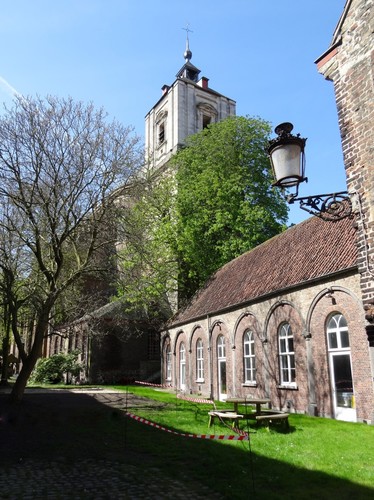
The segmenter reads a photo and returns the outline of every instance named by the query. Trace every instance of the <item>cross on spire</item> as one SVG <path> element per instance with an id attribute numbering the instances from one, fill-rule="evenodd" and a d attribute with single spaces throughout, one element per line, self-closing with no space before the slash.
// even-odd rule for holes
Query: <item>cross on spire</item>
<path id="1" fill-rule="evenodd" d="M 188 23 L 187 22 L 186 28 L 181 28 L 186 31 L 187 35 L 187 41 L 189 38 L 189 33 L 192 32 L 194 32 L 189 28 L 190 24 Z"/>
<path id="2" fill-rule="evenodd" d="M 187 63 L 188 62 L 189 62 L 192 57 L 192 53 L 189 47 L 189 33 L 193 31 L 188 27 L 190 26 L 189 23 L 187 23 L 186 28 L 181 28 L 186 31 L 186 48 L 184 53 L 184 57 Z"/>

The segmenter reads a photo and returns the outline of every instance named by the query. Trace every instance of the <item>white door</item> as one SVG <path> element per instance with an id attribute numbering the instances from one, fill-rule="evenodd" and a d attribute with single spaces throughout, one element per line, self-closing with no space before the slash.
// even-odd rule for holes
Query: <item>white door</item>
<path id="1" fill-rule="evenodd" d="M 334 415 L 336 419 L 353 422 L 356 422 L 356 413 L 354 397 L 353 384 L 351 365 L 351 358 L 350 353 L 342 352 L 336 352 L 334 353 L 330 353 L 330 365 L 333 403 Z"/>
<path id="2" fill-rule="evenodd" d="M 218 376 L 218 383 L 219 401 L 225 401 L 227 397 L 226 373 L 226 364 L 225 343 L 225 339 L 221 334 L 218 338 L 217 344 Z"/>
<path id="3" fill-rule="evenodd" d="M 334 314 L 330 319 L 328 323 L 327 330 L 331 386 L 334 418 L 341 420 L 355 422 L 357 419 L 356 413 L 350 350 L 348 327 L 345 318 L 340 314 Z"/>

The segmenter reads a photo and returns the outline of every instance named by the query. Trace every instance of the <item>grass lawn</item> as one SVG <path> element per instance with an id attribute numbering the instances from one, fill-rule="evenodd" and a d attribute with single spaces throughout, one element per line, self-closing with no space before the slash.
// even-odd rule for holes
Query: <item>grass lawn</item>
<path id="1" fill-rule="evenodd" d="M 208 429 L 208 411 L 212 409 L 212 405 L 191 402 L 178 399 L 174 393 L 142 386 L 116 387 L 125 393 L 132 393 L 145 398 L 136 408 L 129 408 L 130 412 L 176 432 L 170 433 L 123 416 L 126 407 L 109 407 L 84 394 L 68 394 L 52 397 L 56 393 L 50 385 L 46 394 L 28 395 L 22 406 L 23 410 L 16 421 L 0 428 L 0 441 L 9 453 L 0 455 L 3 467 L 10 467 L 10 457 L 19 464 L 19 456 L 25 461 L 61 459 L 61 464 L 80 464 L 85 458 L 119 464 L 123 471 L 134 466 L 143 480 L 152 482 L 155 474 L 167 484 L 174 480 L 189 486 L 190 491 L 210 491 L 209 498 L 238 499 L 370 499 L 374 498 L 374 426 L 349 423 L 327 419 L 291 414 L 289 431 L 277 424 L 268 429 L 250 424 L 250 441 L 221 441 L 183 437 L 179 433 L 232 435 L 233 431 L 218 422 Z M 239 424 L 246 430 L 246 421 Z M 225 403 L 216 403 L 220 407 L 225 408 Z M 0 405 L 5 402 L 3 394 Z M 120 399 L 127 402 L 127 396 Z"/>
<path id="2" fill-rule="evenodd" d="M 219 441 L 186 438 L 168 433 L 126 418 L 126 446 L 143 452 L 157 460 L 157 465 L 168 474 L 182 475 L 209 485 L 212 491 L 220 492 L 226 498 L 272 498 L 303 499 L 314 498 L 345 499 L 374 498 L 374 427 L 363 424 L 355 424 L 333 420 L 292 414 L 289 418 L 291 430 L 287 431 L 279 424 L 268 429 L 250 424 L 250 441 Z M 136 410 L 137 415 L 180 433 L 208 434 L 234 434 L 230 429 L 219 423 L 208 429 L 208 412 L 212 405 L 192 403 L 177 399 L 174 393 L 144 387 L 120 388 L 154 400 L 167 403 L 166 407 L 140 409 Z M 245 428 L 247 424 L 243 422 L 240 427 Z"/>

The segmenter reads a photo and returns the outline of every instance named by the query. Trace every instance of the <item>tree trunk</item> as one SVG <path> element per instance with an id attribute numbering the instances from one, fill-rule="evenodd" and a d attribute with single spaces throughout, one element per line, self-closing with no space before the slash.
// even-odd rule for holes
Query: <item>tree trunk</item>
<path id="1" fill-rule="evenodd" d="M 9 340 L 9 336 L 5 335 L 2 342 L 2 349 L 3 355 L 1 373 L 1 380 L 0 385 L 5 387 L 8 383 L 8 362 Z"/>
<path id="2" fill-rule="evenodd" d="M 38 358 L 39 357 L 32 356 L 36 358 L 31 360 L 31 355 L 29 355 L 25 363 L 24 363 L 12 389 L 10 396 L 10 401 L 13 403 L 18 403 L 22 400 L 25 389 L 30 376 Z"/>
<path id="3" fill-rule="evenodd" d="M 48 327 L 48 321 L 50 309 L 47 308 L 36 328 L 31 350 L 27 356 L 23 361 L 21 370 L 12 389 L 10 396 L 10 401 L 13 403 L 19 403 L 22 399 L 27 383 L 38 359 L 41 357 L 44 338 Z"/>
<path id="4" fill-rule="evenodd" d="M 4 306 L 4 318 L 5 332 L 2 343 L 2 352 L 3 354 L 1 375 L 1 379 L 0 386 L 8 386 L 8 361 L 9 351 L 10 329 L 10 324 L 9 309 L 6 303 Z"/>

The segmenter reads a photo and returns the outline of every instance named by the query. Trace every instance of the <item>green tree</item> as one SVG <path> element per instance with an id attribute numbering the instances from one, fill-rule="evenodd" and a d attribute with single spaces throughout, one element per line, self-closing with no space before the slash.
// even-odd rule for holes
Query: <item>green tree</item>
<path id="1" fill-rule="evenodd" d="M 132 183 L 141 158 L 138 138 L 133 135 L 131 129 L 109 121 L 104 110 L 97 110 L 90 104 L 74 103 L 71 99 L 19 97 L 0 119 L 0 253 L 3 275 L 11 274 L 10 285 L 2 288 L 8 296 L 4 299 L 11 308 L 11 327 L 23 365 L 11 394 L 12 400 L 20 400 L 35 363 L 41 355 L 44 341 L 49 332 L 55 307 L 59 299 L 88 274 L 94 275 L 100 262 L 97 257 L 103 248 L 113 245 L 115 234 L 107 228 L 119 201 L 126 198 L 126 186 Z M 27 346 L 23 341 L 23 316 L 30 326 Z"/>
<path id="2" fill-rule="evenodd" d="M 219 268 L 229 261 L 282 231 L 287 219 L 287 205 L 278 192 L 271 187 L 272 178 L 269 160 L 266 152 L 270 133 L 270 124 L 260 119 L 245 117 L 233 117 L 209 126 L 201 132 L 188 138 L 186 147 L 179 151 L 172 160 L 176 173 L 178 184 L 176 203 L 178 240 L 178 248 L 180 271 L 179 281 L 181 294 L 188 298 L 199 287 Z"/>
<path id="3" fill-rule="evenodd" d="M 189 138 L 186 147 L 177 153 L 163 172 L 145 174 L 137 192 L 133 193 L 131 210 L 127 213 L 122 222 L 124 244 L 120 254 L 120 281 L 118 285 L 118 292 L 131 308 L 139 308 L 151 315 L 159 308 L 167 315 L 183 304 L 217 269 L 232 259 L 283 230 L 287 215 L 287 205 L 278 193 L 270 187 L 272 182 L 269 159 L 266 152 L 271 125 L 259 119 L 236 117 L 220 122 Z"/>
<path id="4" fill-rule="evenodd" d="M 130 209 L 122 213 L 120 227 L 122 231 L 121 241 L 125 242 L 119 252 L 119 270 L 117 288 L 119 297 L 123 300 L 128 311 L 137 311 L 145 319 L 155 326 L 166 319 L 176 310 L 177 282 L 178 277 L 175 204 L 176 182 L 175 176 L 163 173 L 155 176 L 151 171 L 143 172 L 142 180 L 132 191 L 132 203 Z"/>

